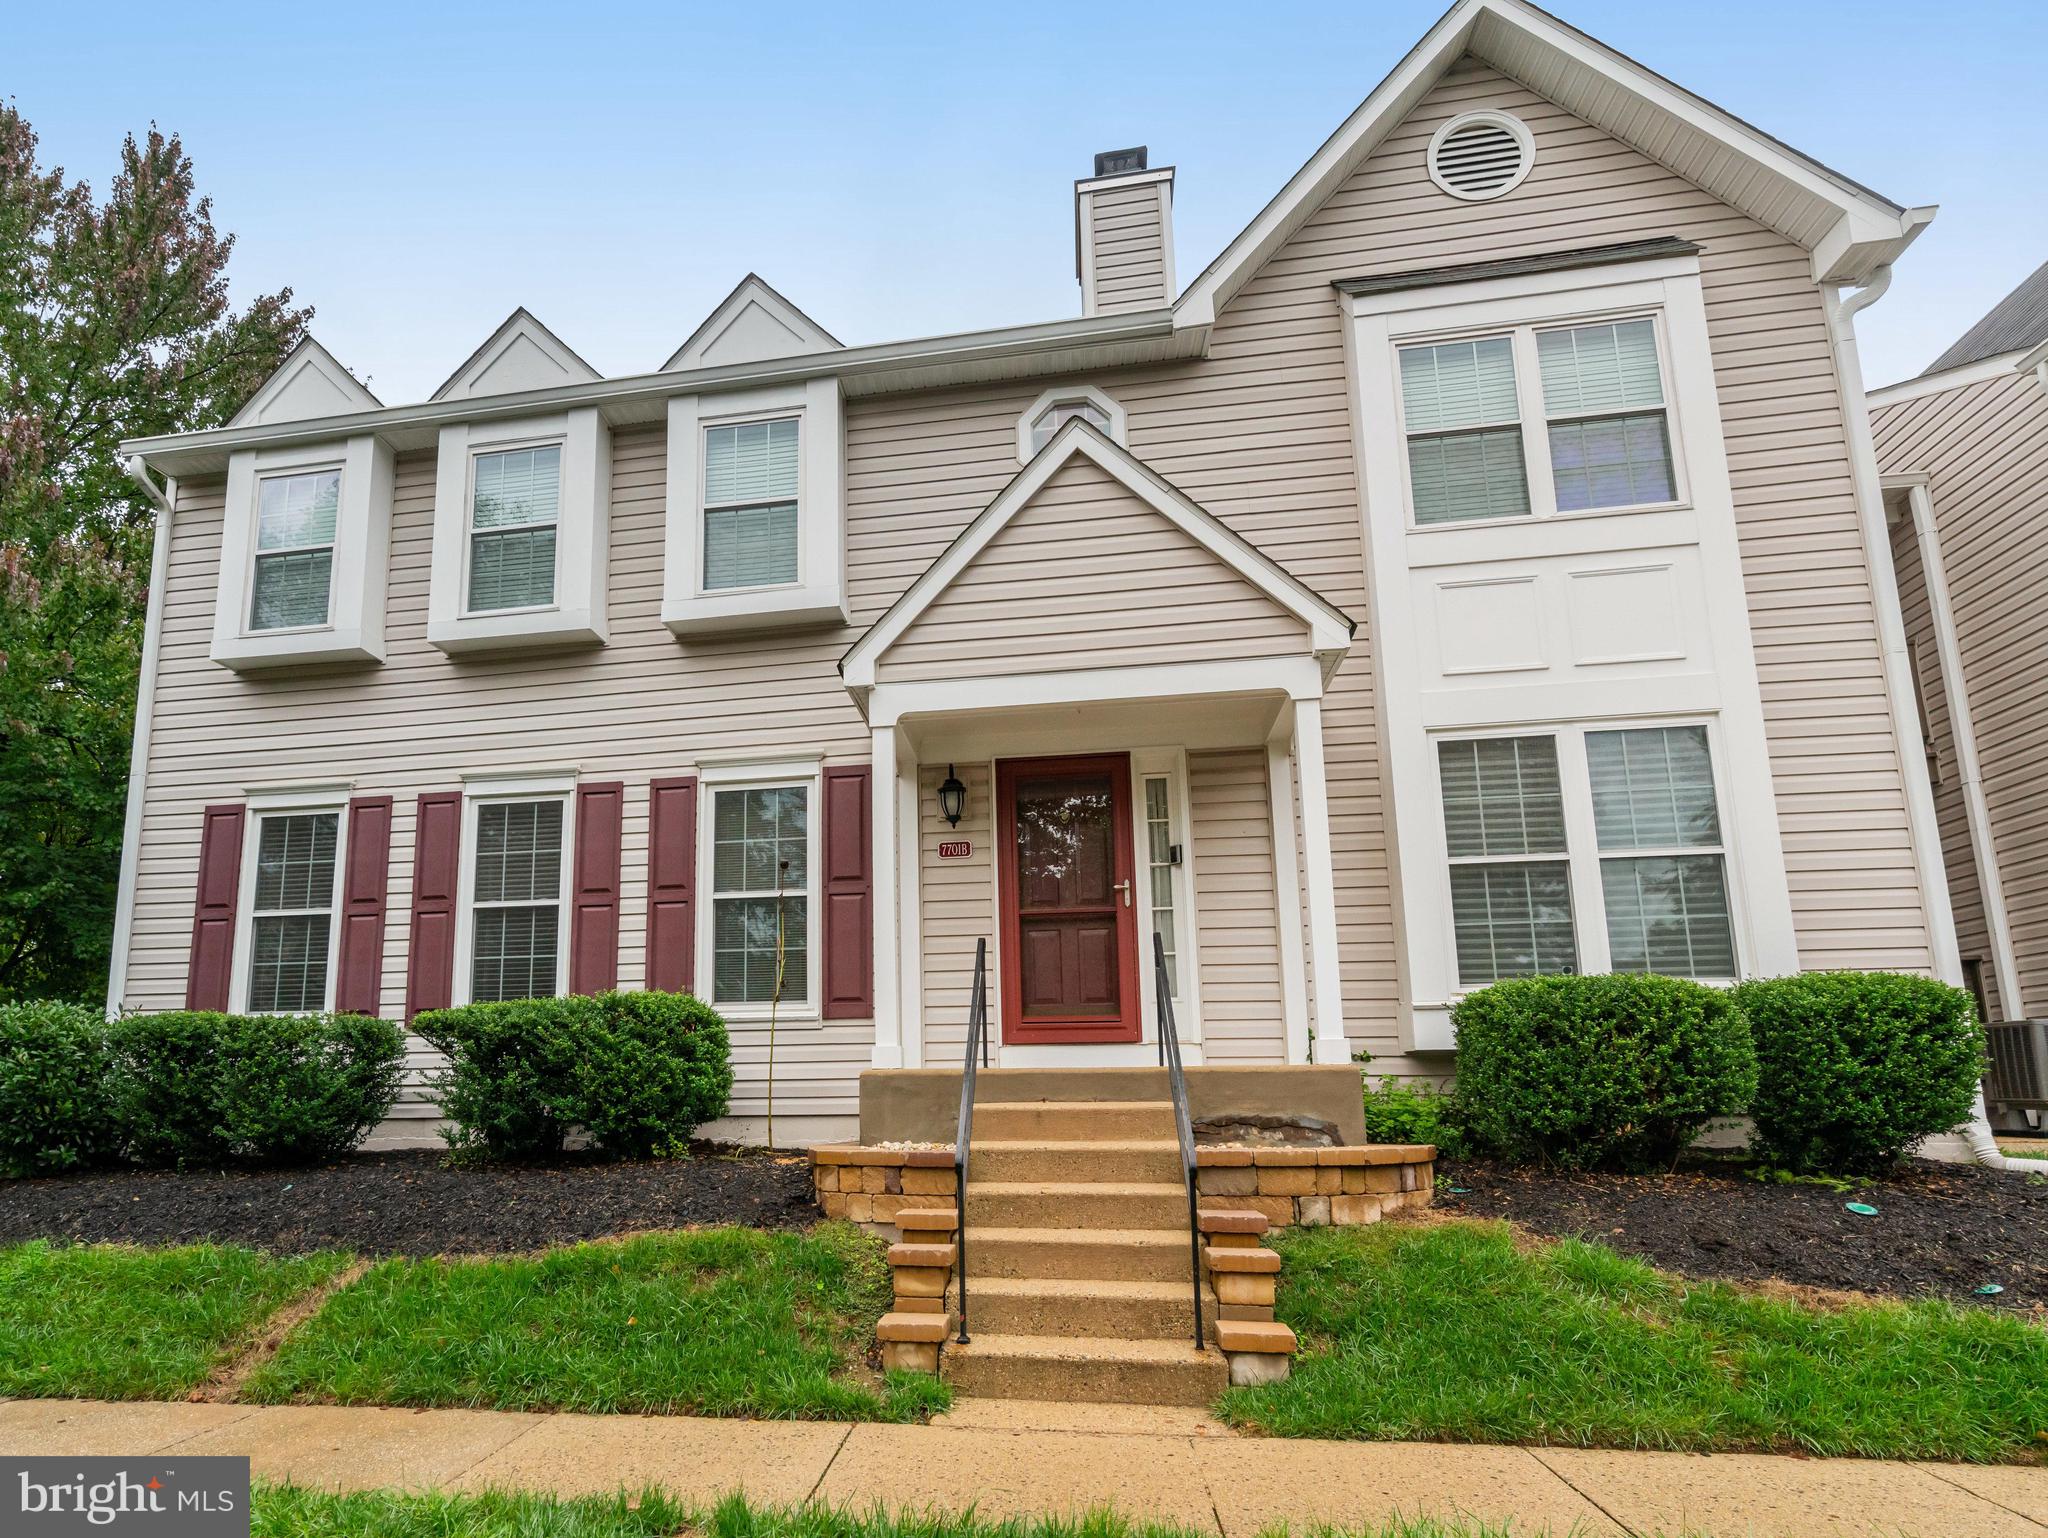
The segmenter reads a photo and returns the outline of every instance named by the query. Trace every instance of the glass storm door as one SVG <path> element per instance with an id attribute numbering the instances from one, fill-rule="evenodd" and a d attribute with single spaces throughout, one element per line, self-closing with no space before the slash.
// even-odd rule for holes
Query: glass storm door
<path id="1" fill-rule="evenodd" d="M 1123 754 L 1099 757 L 1000 761 L 997 766 L 999 882 L 1003 947 L 1001 969 L 1003 1041 L 1017 1044 L 1136 1042 L 1140 1032 L 1129 761 Z"/>

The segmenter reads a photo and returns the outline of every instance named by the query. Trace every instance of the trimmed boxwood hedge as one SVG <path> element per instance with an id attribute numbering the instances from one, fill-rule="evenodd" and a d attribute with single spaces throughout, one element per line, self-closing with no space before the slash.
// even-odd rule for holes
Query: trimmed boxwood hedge
<path id="1" fill-rule="evenodd" d="M 1632 1170 L 1666 1167 L 1716 1118 L 1737 1115 L 1747 1108 L 1757 1072 L 1748 1023 L 1725 991 L 1658 974 L 1535 977 L 1502 981 L 1467 995 L 1452 1011 L 1459 1053 L 1454 1099 L 1455 1118 L 1475 1144 L 1507 1159 L 1575 1167 L 1608 1166 Z"/>
<path id="2" fill-rule="evenodd" d="M 1892 1165 L 1926 1138 L 1955 1128 L 1970 1117 L 1984 1062 L 1984 1037 L 1968 992 L 1922 976 L 1895 973 L 1817 972 L 1743 983 L 1734 996 L 1751 1021 L 1761 1071 L 1752 1109 L 1755 1125 L 1752 1149 L 1764 1161 L 1794 1172 L 1873 1173 Z"/>
<path id="3" fill-rule="evenodd" d="M 103 1012 L 71 1003 L 32 1001 L 0 1005 L 0 1174 L 9 1177 L 90 1168 L 118 1158 L 123 1143 L 112 1109 L 112 1065 Z"/>
<path id="4" fill-rule="evenodd" d="M 500 1159 L 543 1159 L 559 1154 L 571 1129 L 580 1126 L 600 1150 L 621 1158 L 664 1157 L 682 1152 L 697 1126 L 724 1114 L 733 1083 L 724 1019 L 692 994 L 638 991 L 482 1004 L 420 1013 L 413 1028 L 451 1059 L 436 1086 L 444 1113 L 455 1125 L 442 1134 L 455 1151 Z"/>

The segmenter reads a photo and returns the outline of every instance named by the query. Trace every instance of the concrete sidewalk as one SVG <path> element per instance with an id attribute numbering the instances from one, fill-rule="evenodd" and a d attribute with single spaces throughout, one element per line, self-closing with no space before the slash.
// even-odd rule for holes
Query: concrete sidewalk
<path id="1" fill-rule="evenodd" d="M 1249 1538 L 1276 1524 L 1363 1524 L 1401 1513 L 1513 1522 L 1516 1532 L 1782 1538 L 1998 1538 L 2048 1535 L 2048 1469 L 1658 1453 L 1238 1438 L 1198 1411 L 967 1401 L 932 1427 L 372 1408 L 48 1401 L 0 1402 L 0 1453 L 80 1455 L 178 1452 L 250 1456 L 257 1478 L 326 1488 L 521 1489 L 579 1495 L 654 1484 L 697 1502 L 740 1488 L 757 1502 L 977 1510 L 987 1517 L 1112 1507 L 1133 1518 L 1162 1517 L 1229 1538 Z"/>

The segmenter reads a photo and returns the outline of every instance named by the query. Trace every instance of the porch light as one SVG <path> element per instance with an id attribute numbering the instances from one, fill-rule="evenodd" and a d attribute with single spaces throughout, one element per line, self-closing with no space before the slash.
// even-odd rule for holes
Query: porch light
<path id="1" fill-rule="evenodd" d="M 950 826 L 956 826 L 965 810 L 966 787 L 956 776 L 953 765 L 949 763 L 947 777 L 938 787 L 937 794 L 940 811 Z"/>

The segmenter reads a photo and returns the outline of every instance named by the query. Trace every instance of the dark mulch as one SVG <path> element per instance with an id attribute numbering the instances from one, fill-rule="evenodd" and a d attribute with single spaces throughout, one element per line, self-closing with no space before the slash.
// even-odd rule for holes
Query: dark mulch
<path id="1" fill-rule="evenodd" d="M 1511 1219 L 1543 1234 L 1593 1239 L 1681 1274 L 1752 1281 L 1775 1280 L 1822 1288 L 2030 1308 L 2048 1305 L 2048 1179 L 1917 1160 L 1897 1175 L 1840 1190 L 1821 1185 L 1763 1183 L 1726 1164 L 1685 1167 L 1670 1175 L 1638 1177 L 1511 1168 L 1476 1161 L 1439 1164 L 1436 1207 L 1446 1213 Z M 1854 1200 L 1878 1208 L 1875 1216 L 1851 1214 L 1844 1205 Z M 1979 1297 L 1974 1289 L 1995 1282 L 2004 1293 Z"/>
<path id="2" fill-rule="evenodd" d="M 175 1243 L 212 1240 L 289 1254 L 337 1247 L 376 1256 L 522 1252 L 636 1230 L 730 1223 L 762 1228 L 796 1228 L 818 1220 L 806 1157 L 704 1148 L 685 1159 L 629 1163 L 567 1162 L 543 1166 L 452 1167 L 434 1150 L 365 1153 L 311 1168 L 223 1172 L 114 1172 L 0 1183 L 0 1242 L 38 1238 L 90 1242 Z"/>

